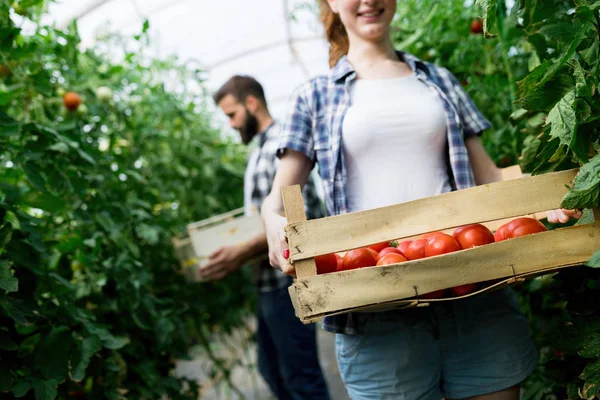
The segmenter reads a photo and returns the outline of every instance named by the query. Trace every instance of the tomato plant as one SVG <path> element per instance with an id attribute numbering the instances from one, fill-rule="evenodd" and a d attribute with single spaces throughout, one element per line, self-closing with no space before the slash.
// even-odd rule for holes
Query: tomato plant
<path id="1" fill-rule="evenodd" d="M 11 2 L 0 0 L 0 64 L 10 69 L 0 85 L 0 397 L 45 400 L 70 398 L 69 393 L 83 393 L 87 399 L 198 399 L 198 382 L 173 376 L 174 360 L 188 357 L 190 347 L 198 345 L 209 354 L 215 374 L 227 377 L 230 371 L 209 345 L 213 335 L 221 335 L 241 326 L 252 307 L 253 291 L 248 271 L 214 284 L 188 283 L 183 277 L 170 240 L 185 230 L 186 224 L 241 206 L 245 148 L 220 135 L 204 105 L 202 78 L 197 70 L 173 58 L 157 60 L 150 55 L 148 36 L 142 32 L 137 39 L 111 37 L 97 43 L 97 49 L 81 50 L 75 24 L 64 31 L 30 21 L 26 30 L 11 8 Z M 44 7 L 39 1 L 19 1 L 29 16 L 41 15 Z M 115 100 L 107 101 L 95 91 L 104 86 L 111 88 Z M 165 75 L 182 84 L 172 91 L 163 83 Z M 86 100 L 74 110 L 73 96 L 66 97 L 67 90 Z M 66 111 L 63 95 L 73 111 Z"/>

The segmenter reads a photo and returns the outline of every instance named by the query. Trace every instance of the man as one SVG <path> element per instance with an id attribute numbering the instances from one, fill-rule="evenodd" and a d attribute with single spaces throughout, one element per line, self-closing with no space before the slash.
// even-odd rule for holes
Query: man
<path id="1" fill-rule="evenodd" d="M 220 279 L 238 270 L 248 261 L 264 254 L 265 259 L 255 266 L 258 295 L 258 324 L 257 337 L 259 370 L 273 393 L 280 399 L 309 399 L 313 400 L 328 399 L 327 387 L 318 362 L 315 325 L 303 325 L 295 315 L 288 292 L 292 279 L 271 267 L 267 259 L 268 249 L 266 234 L 262 234 L 242 245 L 223 247 L 212 254 L 208 264 L 201 272 L 206 279 L 213 280 Z M 253 78 L 246 76 L 233 76 L 213 96 L 216 103 L 228 117 L 232 128 L 238 131 L 244 144 L 255 146 L 248 160 L 244 181 L 244 206 L 248 215 L 254 207 L 259 211 L 265 197 L 270 193 L 278 162 L 276 154 L 279 144 L 279 127 L 270 114 L 262 86 Z M 315 190 L 314 184 L 311 180 L 303 190 L 308 219 L 323 217 L 323 211 Z"/>

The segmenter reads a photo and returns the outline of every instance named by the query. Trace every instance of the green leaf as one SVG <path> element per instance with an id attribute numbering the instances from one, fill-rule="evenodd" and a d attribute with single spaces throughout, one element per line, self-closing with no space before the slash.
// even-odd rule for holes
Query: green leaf
<path id="1" fill-rule="evenodd" d="M 127 345 L 131 340 L 127 337 L 116 337 L 111 334 L 108 330 L 102 327 L 92 323 L 88 321 L 84 321 L 84 325 L 90 334 L 97 336 L 102 342 L 103 346 L 108 349 L 117 350 Z"/>
<path id="2" fill-rule="evenodd" d="M 72 368 L 71 375 L 73 380 L 80 381 L 84 379 L 86 370 L 92 357 L 103 348 L 100 339 L 94 335 L 77 341 L 77 349 L 73 354 L 71 361 Z"/>
<path id="3" fill-rule="evenodd" d="M 35 379 L 33 382 L 33 386 L 36 398 L 36 400 L 53 400 L 57 397 L 57 392 L 58 382 L 55 380 L 45 380 Z"/>
<path id="4" fill-rule="evenodd" d="M 67 376 L 69 369 L 69 353 L 72 348 L 72 339 L 70 331 L 68 327 L 64 327 L 54 328 L 51 333 L 40 342 L 35 351 L 35 363 L 37 368 L 39 368 L 45 378 L 61 381 Z"/>
<path id="5" fill-rule="evenodd" d="M 68 153 L 70 149 L 70 148 L 66 143 L 62 142 L 58 142 L 48 147 L 49 150 L 56 151 L 62 153 Z"/>
<path id="6" fill-rule="evenodd" d="M 598 250 L 586 264 L 588 266 L 594 268 L 600 268 L 600 250 Z"/>
<path id="7" fill-rule="evenodd" d="M 597 361 L 591 362 L 587 365 L 582 373 L 581 373 L 579 377 L 584 380 L 587 380 L 591 378 L 596 378 L 596 379 L 600 378 L 600 360 L 595 360 Z"/>
<path id="8" fill-rule="evenodd" d="M 581 66 L 581 65 L 575 58 L 570 62 L 574 69 L 574 75 L 576 82 L 576 97 L 587 97 L 592 96 L 592 90 L 588 85 L 586 81 L 585 72 Z"/>
<path id="9" fill-rule="evenodd" d="M 15 301 L 11 298 L 5 299 L 0 299 L 0 305 L 9 316 L 16 322 L 22 325 L 27 325 L 27 320 L 25 314 L 18 308 L 14 306 Z"/>
<path id="10" fill-rule="evenodd" d="M 11 339 L 9 333 L 6 331 L 0 330 L 0 350 L 11 351 L 17 350 L 18 348 L 17 344 Z"/>
<path id="11" fill-rule="evenodd" d="M 497 19 L 498 5 L 498 0 L 477 0 L 477 3 L 485 8 L 485 12 L 484 31 L 486 37 L 493 37 L 498 35 Z"/>
<path id="12" fill-rule="evenodd" d="M 2 289 L 9 293 L 18 291 L 18 279 L 14 277 L 10 267 L 11 267 L 9 260 L 0 260 L 0 289 Z"/>
<path id="13" fill-rule="evenodd" d="M 5 113 L 0 111 L 0 135 L 7 137 L 12 136 L 19 136 L 19 124 L 12 118 Z"/>
<path id="14" fill-rule="evenodd" d="M 593 212 L 589 209 L 585 209 L 581 217 L 577 222 L 576 225 L 582 225 L 589 224 L 595 222 L 595 218 Z"/>
<path id="15" fill-rule="evenodd" d="M 44 210 L 49 212 L 56 213 L 63 210 L 65 206 L 63 200 L 47 192 L 38 192 L 32 191 L 25 195 L 22 199 L 24 205 Z"/>
<path id="16" fill-rule="evenodd" d="M 143 25 L 142 29 L 142 33 L 146 33 L 148 30 L 150 26 L 149 21 L 148 19 L 145 19 Z"/>
<path id="17" fill-rule="evenodd" d="M 11 390 L 14 384 L 14 378 L 8 365 L 0 363 L 0 393 L 12 391 Z"/>
<path id="18" fill-rule="evenodd" d="M 577 176 L 575 177 L 573 186 L 565 196 L 562 201 L 561 207 L 568 209 L 573 209 L 596 208 L 600 203 L 600 155 L 597 155 L 581 168 Z"/>
<path id="19" fill-rule="evenodd" d="M 541 146 L 542 141 L 534 136 L 528 136 L 525 140 L 523 146 L 523 150 L 521 162 L 524 171 L 531 171 L 535 167 L 536 157 Z"/>
<path id="20" fill-rule="evenodd" d="M 593 64 L 597 61 L 600 44 L 600 39 L 597 37 L 595 37 L 593 42 L 591 46 L 587 49 L 581 51 L 581 55 L 585 61 L 589 64 Z"/>
<path id="21" fill-rule="evenodd" d="M 541 83 L 542 78 L 544 77 L 550 68 L 549 62 L 545 61 L 522 80 L 518 82 L 519 96 L 518 102 L 522 108 L 529 110 L 542 111 L 548 111 L 562 98 L 569 92 L 573 90 L 574 82 L 572 76 L 564 74 L 554 73 L 552 79 L 545 84 Z"/>
<path id="22" fill-rule="evenodd" d="M 550 136 L 553 138 L 558 138 L 563 146 L 570 146 L 576 136 L 577 121 L 575 109 L 575 92 L 571 91 L 564 96 L 552 109 L 548 115 L 546 122 L 551 126 Z"/>
<path id="23" fill-rule="evenodd" d="M 582 349 L 577 353 L 585 358 L 596 358 L 600 357 L 600 334 L 596 333 L 592 333 L 586 339 L 583 344 Z"/>
<path id="24" fill-rule="evenodd" d="M 14 386 L 12 390 L 13 394 L 16 398 L 20 398 L 25 396 L 33 387 L 30 380 L 29 379 L 25 379 L 20 381 Z"/>
<path id="25" fill-rule="evenodd" d="M 37 166 L 31 162 L 25 162 L 22 166 L 23 170 L 25 174 L 32 186 L 41 191 L 46 193 L 45 181 L 42 175 L 42 170 Z"/>
<path id="26" fill-rule="evenodd" d="M 130 343 L 130 341 L 129 337 L 119 336 L 121 337 L 112 336 L 103 340 L 103 344 L 105 348 L 113 350 L 118 350 L 124 347 L 128 344 Z"/>
<path id="27" fill-rule="evenodd" d="M 570 40 L 571 42 L 569 46 L 559 59 L 551 65 L 549 69 L 548 69 L 540 82 L 542 85 L 548 82 L 559 69 L 564 66 L 567 61 L 573 56 L 577 48 L 586 37 L 585 33 L 589 27 L 582 24 L 574 26 L 572 23 L 559 23 L 552 25 L 547 25 L 541 30 L 547 33 L 553 28 L 552 34 L 563 40 Z M 576 29 L 580 30 L 574 33 Z"/>

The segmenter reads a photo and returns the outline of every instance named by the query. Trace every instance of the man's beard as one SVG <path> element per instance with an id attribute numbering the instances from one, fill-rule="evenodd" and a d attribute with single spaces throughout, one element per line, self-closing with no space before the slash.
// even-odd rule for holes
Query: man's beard
<path id="1" fill-rule="evenodd" d="M 246 109 L 246 120 L 244 126 L 240 129 L 240 133 L 242 141 L 247 146 L 258 132 L 258 121 L 255 116 L 250 113 L 248 109 Z"/>

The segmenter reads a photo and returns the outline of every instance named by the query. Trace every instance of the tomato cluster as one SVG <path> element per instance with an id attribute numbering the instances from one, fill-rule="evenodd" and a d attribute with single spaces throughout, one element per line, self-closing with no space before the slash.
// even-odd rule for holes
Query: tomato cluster
<path id="1" fill-rule="evenodd" d="M 392 264 L 445 254 L 531 234 L 546 231 L 545 225 L 535 219 L 523 217 L 515 219 L 500 227 L 493 234 L 486 226 L 479 224 L 472 224 L 456 228 L 451 235 L 439 231 L 428 233 L 414 240 L 383 242 L 364 247 L 351 250 L 343 255 L 332 253 L 315 257 L 317 273 L 322 274 L 361 268 Z M 462 296 L 472 292 L 478 287 L 476 283 L 453 287 L 449 289 L 453 296 Z M 442 298 L 446 293 L 446 289 L 424 294 L 422 298 L 433 299 Z"/>

